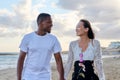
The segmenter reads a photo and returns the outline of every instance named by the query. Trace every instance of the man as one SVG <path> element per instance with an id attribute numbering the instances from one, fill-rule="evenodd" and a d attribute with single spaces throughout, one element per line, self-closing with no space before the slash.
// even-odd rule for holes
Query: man
<path id="1" fill-rule="evenodd" d="M 49 14 L 45 13 L 41 13 L 38 17 L 37 19 L 38 29 L 37 31 L 30 33 L 24 36 L 24 37 L 20 45 L 20 53 L 17 66 L 17 76 L 18 80 L 50 80 L 51 78 L 50 64 L 50 60 L 52 56 L 53 53 L 56 61 L 57 67 L 57 69 L 59 73 L 59 80 L 64 80 L 64 73 L 62 59 L 60 54 L 61 48 L 59 43 L 57 39 L 54 35 L 50 34 L 51 30 L 52 24 L 51 16 Z"/>

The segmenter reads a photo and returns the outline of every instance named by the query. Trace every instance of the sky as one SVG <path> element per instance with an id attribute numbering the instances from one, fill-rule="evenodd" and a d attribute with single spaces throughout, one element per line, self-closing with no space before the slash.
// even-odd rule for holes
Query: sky
<path id="1" fill-rule="evenodd" d="M 19 45 L 24 35 L 33 31 L 36 31 L 37 29 L 36 19 L 39 14 L 42 13 L 47 13 L 51 14 L 53 21 L 53 25 L 51 34 L 57 35 L 56 36 L 60 42 L 62 47 L 62 50 L 68 50 L 69 43 L 74 40 L 78 39 L 79 37 L 76 36 L 75 28 L 80 19 L 85 19 L 89 20 L 91 24 L 95 34 L 97 40 L 98 39 L 100 42 L 102 47 L 107 47 L 110 43 L 112 41 L 120 41 L 120 14 L 120 0 L 4 0 L 0 2 L 0 52 L 19 52 Z"/>

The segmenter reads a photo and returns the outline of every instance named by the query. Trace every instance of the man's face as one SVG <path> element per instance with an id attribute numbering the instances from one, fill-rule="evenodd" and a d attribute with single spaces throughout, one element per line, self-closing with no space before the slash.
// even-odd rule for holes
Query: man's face
<path id="1" fill-rule="evenodd" d="M 47 19 L 41 22 L 42 31 L 43 30 L 46 32 L 50 33 L 51 31 L 52 24 L 52 20 L 51 17 L 48 17 Z"/>

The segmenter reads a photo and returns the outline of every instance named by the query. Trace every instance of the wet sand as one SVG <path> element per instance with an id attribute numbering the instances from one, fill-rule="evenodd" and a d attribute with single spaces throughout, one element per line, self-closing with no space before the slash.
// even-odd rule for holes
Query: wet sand
<path id="1" fill-rule="evenodd" d="M 118 58 L 114 57 L 112 58 L 104 58 L 103 61 L 103 65 L 105 74 L 106 80 L 120 80 L 120 57 L 116 57 Z M 14 68 L 10 68 L 8 69 L 0 70 L 0 80 L 17 80 L 16 77 L 16 69 Z M 59 80 L 58 75 L 58 74 L 55 63 L 53 63 L 51 64 L 52 68 L 52 80 Z M 72 80 L 71 79 L 72 70 L 71 73 L 70 72 L 68 80 Z"/>

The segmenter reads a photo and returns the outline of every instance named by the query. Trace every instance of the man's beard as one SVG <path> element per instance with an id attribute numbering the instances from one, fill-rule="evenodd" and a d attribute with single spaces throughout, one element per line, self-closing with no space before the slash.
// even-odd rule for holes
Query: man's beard
<path id="1" fill-rule="evenodd" d="M 49 33 L 51 33 L 51 31 L 46 31 Z"/>
<path id="2" fill-rule="evenodd" d="M 50 33 L 52 32 L 48 30 L 44 30 L 44 32 Z"/>

